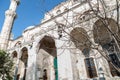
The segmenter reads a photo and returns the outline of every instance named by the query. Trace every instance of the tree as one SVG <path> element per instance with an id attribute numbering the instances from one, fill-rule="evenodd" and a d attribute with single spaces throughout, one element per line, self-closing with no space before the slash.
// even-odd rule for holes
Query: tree
<path id="1" fill-rule="evenodd" d="M 1 50 L 0 51 L 0 78 L 3 80 L 12 80 L 12 75 L 11 75 L 13 63 L 11 59 L 10 58 L 9 53 L 8 55 L 5 51 Z"/>
<path id="2" fill-rule="evenodd" d="M 120 34 L 119 18 L 119 14 L 120 6 L 119 8 L 120 3 L 119 3 L 120 1 L 118 0 L 113 0 L 112 3 L 112 8 L 110 4 L 109 5 L 110 0 L 96 0 L 96 6 L 95 4 L 91 4 L 93 3 L 89 0 L 87 0 L 88 6 L 89 4 L 90 9 L 93 13 L 98 19 L 98 22 L 97 20 L 93 28 L 94 29 L 93 32 L 94 39 L 95 43 L 99 44 L 103 49 L 102 52 L 97 46 L 96 50 L 98 50 L 105 59 L 112 65 L 113 65 L 114 68 L 120 72 L 120 64 L 119 66 L 120 61 L 119 57 L 120 53 L 119 55 L 120 49 L 120 36 L 119 32 Z M 112 53 L 116 54 L 117 58 L 116 59 L 118 58 L 118 60 L 115 60 L 113 61 L 111 55 L 110 57 L 110 53 Z M 104 53 L 104 54 L 102 53 L 103 51 Z M 114 61 L 115 61 L 117 62 L 115 63 Z M 113 14 L 108 14 L 111 13 Z"/>
<path id="3" fill-rule="evenodd" d="M 120 64 L 119 66 L 120 60 L 120 56 L 119 58 L 120 52 L 120 25 L 119 27 L 120 21 L 119 22 L 120 18 L 119 13 L 120 7 L 120 1 L 118 0 L 112 0 L 112 3 L 111 0 L 83 0 L 83 2 L 87 4 L 87 8 L 85 12 L 81 13 L 78 13 L 77 17 L 80 17 L 74 22 L 77 22 L 82 23 L 82 21 L 80 22 L 80 20 L 84 19 L 84 21 L 87 21 L 85 25 L 87 25 L 89 26 L 90 19 L 93 20 L 90 18 L 95 18 L 98 20 L 94 23 L 93 28 L 94 29 L 86 31 L 81 28 L 82 29 L 77 29 L 77 27 L 75 31 L 74 23 L 69 23 L 68 19 L 63 16 L 63 17 L 67 22 L 70 26 L 68 26 L 73 28 L 73 32 L 72 30 L 71 35 L 68 31 L 70 30 L 66 29 L 63 29 L 67 26 L 63 24 L 62 31 L 67 34 L 71 37 L 72 42 L 74 42 L 76 46 L 76 48 L 79 48 L 82 52 L 85 48 L 97 50 L 110 64 L 111 65 L 120 73 Z M 93 36 L 94 42 L 92 41 L 90 35 L 88 37 L 88 33 L 89 33 L 91 32 Z M 116 55 L 116 60 L 113 60 L 113 56 L 111 56 L 111 53 Z M 60 25 L 59 22 L 56 22 L 56 24 Z M 84 18 L 81 17 L 84 16 Z M 86 17 L 87 15 L 87 19 Z M 87 23 L 88 21 L 88 25 Z M 73 12 L 74 14 L 74 11 Z"/>

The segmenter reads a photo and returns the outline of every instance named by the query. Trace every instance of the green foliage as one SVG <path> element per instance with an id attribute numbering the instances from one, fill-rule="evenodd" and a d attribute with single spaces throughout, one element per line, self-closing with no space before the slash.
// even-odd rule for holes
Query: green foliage
<path id="1" fill-rule="evenodd" d="M 2 78 L 2 80 L 12 80 L 12 74 L 11 76 L 13 63 L 12 61 L 9 55 L 10 54 L 8 54 L 4 51 L 0 50 L 0 78 Z"/>

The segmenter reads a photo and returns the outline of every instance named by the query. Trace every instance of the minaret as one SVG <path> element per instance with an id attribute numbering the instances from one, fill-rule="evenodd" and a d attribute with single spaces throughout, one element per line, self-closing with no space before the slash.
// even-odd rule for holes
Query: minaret
<path id="1" fill-rule="evenodd" d="M 19 3 L 19 0 L 11 0 L 11 3 L 9 8 L 5 13 L 5 18 L 4 22 L 1 33 L 0 42 L 0 49 L 5 50 L 7 49 L 8 45 L 8 43 L 10 39 L 11 32 L 13 25 L 16 15 L 16 9 Z"/>

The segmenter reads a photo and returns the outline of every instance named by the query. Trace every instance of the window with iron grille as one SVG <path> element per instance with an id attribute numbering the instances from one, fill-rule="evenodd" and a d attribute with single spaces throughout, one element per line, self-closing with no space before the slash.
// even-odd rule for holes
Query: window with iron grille
<path id="1" fill-rule="evenodd" d="M 110 71 L 112 75 L 114 77 L 114 76 L 120 76 L 120 72 L 117 71 L 114 67 L 114 66 L 116 66 L 117 68 L 120 69 L 120 62 L 117 56 L 116 56 L 116 54 L 114 53 L 113 54 L 109 54 L 110 57 L 113 64 L 113 65 L 108 62 L 109 63 Z M 113 65 L 115 65 L 113 66 Z"/>
<path id="2" fill-rule="evenodd" d="M 97 77 L 97 74 L 94 62 L 93 58 L 86 58 L 85 61 L 86 68 L 87 74 L 88 77 L 91 78 Z"/>

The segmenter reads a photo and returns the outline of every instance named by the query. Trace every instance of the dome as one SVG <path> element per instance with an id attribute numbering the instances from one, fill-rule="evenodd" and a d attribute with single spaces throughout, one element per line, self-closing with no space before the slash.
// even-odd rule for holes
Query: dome
<path id="1" fill-rule="evenodd" d="M 30 26 L 26 28 L 25 29 L 24 31 L 31 29 L 36 26 Z"/>

